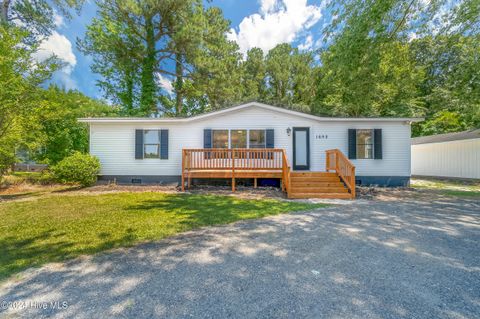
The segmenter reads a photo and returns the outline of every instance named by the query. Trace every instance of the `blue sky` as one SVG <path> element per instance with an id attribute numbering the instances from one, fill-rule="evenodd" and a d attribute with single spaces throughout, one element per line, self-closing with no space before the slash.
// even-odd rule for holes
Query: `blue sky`
<path id="1" fill-rule="evenodd" d="M 321 29 L 329 15 L 324 8 L 326 0 L 213 0 L 209 5 L 217 6 L 222 9 L 225 17 L 231 21 L 231 29 L 227 37 L 240 45 L 240 52 L 244 53 L 252 47 L 260 47 L 266 52 L 277 44 L 286 42 L 305 50 L 313 49 L 319 46 L 321 41 Z M 87 1 L 82 10 L 80 16 L 74 16 L 70 21 L 56 14 L 56 21 L 57 29 L 41 46 L 40 57 L 54 53 L 65 62 L 66 66 L 54 75 L 53 82 L 68 89 L 77 89 L 90 97 L 101 98 L 101 93 L 95 84 L 98 76 L 90 71 L 91 58 L 78 51 L 76 47 L 77 38 L 83 38 L 86 27 L 96 14 L 96 8 L 92 1 Z M 165 87 L 168 87 L 168 79 L 165 79 Z"/>

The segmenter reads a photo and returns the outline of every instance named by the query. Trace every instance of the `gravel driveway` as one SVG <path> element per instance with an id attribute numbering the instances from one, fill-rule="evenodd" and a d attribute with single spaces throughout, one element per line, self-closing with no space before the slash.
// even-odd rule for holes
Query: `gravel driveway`
<path id="1" fill-rule="evenodd" d="M 23 273 L 21 278 L 5 283 L 0 289 L 0 317 L 105 318 L 109 317 L 144 318 L 160 317 L 171 318 L 299 318 L 480 318 L 480 201 L 443 198 L 436 199 L 408 196 L 401 199 L 351 202 L 311 212 L 284 215 L 194 231 L 170 239 L 74 260 L 64 264 L 53 264 Z"/>

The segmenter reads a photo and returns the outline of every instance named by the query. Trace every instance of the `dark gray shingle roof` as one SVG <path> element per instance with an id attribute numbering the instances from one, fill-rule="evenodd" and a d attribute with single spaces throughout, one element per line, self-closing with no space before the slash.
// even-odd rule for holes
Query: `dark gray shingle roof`
<path id="1" fill-rule="evenodd" d="M 411 140 L 411 144 L 414 145 L 420 144 L 435 143 L 453 141 L 471 139 L 480 138 L 480 129 L 472 129 L 474 130 L 462 131 L 464 132 L 450 133 L 442 134 L 412 138 Z"/>

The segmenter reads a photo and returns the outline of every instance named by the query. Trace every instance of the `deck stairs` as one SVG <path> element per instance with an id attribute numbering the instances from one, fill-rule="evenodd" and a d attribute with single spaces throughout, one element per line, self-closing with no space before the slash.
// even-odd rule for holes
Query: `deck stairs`
<path id="1" fill-rule="evenodd" d="M 319 198 L 332 199 L 348 199 L 352 198 L 352 195 L 337 173 L 335 172 L 290 171 L 290 189 L 288 193 L 288 198 L 295 199 Z"/>

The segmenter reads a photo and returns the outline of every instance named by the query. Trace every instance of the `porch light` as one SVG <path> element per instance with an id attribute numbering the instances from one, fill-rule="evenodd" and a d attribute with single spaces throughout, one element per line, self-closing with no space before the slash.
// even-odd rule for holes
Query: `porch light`
<path id="1" fill-rule="evenodd" d="M 289 126 L 286 130 L 288 136 L 292 135 L 291 134 L 291 130 L 292 131 L 290 127 Z"/>

